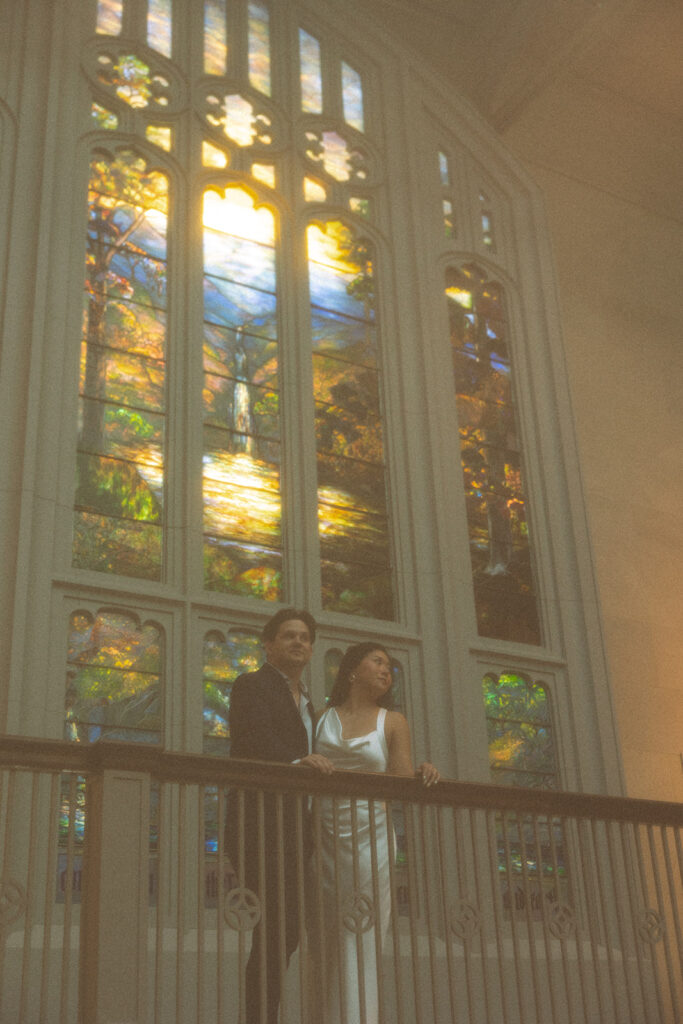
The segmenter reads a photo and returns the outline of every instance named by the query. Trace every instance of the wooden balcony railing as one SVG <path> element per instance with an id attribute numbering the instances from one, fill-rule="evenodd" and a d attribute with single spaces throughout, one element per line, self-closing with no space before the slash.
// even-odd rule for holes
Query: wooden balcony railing
<path id="1" fill-rule="evenodd" d="M 245 966 L 255 922 L 286 902 L 284 866 L 275 893 L 264 906 L 247 880 L 264 878 L 267 848 L 284 864 L 285 848 L 301 886 L 291 909 L 300 926 L 301 942 L 288 967 L 282 955 L 275 969 L 282 987 L 280 1024 L 331 1024 L 332 1020 L 421 1024 L 680 1024 L 683 1005 L 683 900 L 682 807 L 676 804 L 443 781 L 431 791 L 412 779 L 349 773 L 323 777 L 300 767 L 219 760 L 112 742 L 84 745 L 5 736 L 0 741 L 0 1023 L 7 1024 L 235 1024 L 246 1019 Z M 321 887 L 326 821 L 352 834 L 346 875 L 339 849 L 332 851 L 332 878 L 343 879 L 337 890 Z M 253 807 L 258 850 L 239 839 L 232 864 L 224 838 L 249 816 Z M 385 812 L 388 820 L 388 865 L 380 862 Z M 305 822 L 310 817 L 313 852 L 307 858 Z M 286 826 L 292 806 L 297 827 L 293 839 Z M 335 988 L 332 977 L 341 973 L 353 983 Z M 367 845 L 354 841 L 365 823 Z"/>

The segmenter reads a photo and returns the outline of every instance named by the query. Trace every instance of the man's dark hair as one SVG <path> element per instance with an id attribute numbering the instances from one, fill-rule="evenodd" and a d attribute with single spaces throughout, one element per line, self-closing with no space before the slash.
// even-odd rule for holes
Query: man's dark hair
<path id="1" fill-rule="evenodd" d="M 264 643 L 274 640 L 282 624 L 287 621 L 294 620 L 299 620 L 305 623 L 309 632 L 311 643 L 315 642 L 316 632 L 316 623 L 313 617 L 308 611 L 291 608 L 286 608 L 279 611 L 272 616 L 264 626 L 262 632 L 262 639 Z"/>

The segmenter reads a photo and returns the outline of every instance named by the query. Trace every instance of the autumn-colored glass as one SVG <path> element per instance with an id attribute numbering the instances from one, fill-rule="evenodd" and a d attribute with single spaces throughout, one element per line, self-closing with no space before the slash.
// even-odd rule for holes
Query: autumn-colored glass
<path id="1" fill-rule="evenodd" d="M 280 478 L 280 431 L 275 258 L 275 223 L 272 211 L 257 205 L 243 189 L 230 188 L 222 192 L 207 190 L 204 199 L 204 558 L 206 589 L 241 593 L 275 601 L 280 597 L 282 581 Z"/>
<path id="2" fill-rule="evenodd" d="M 98 33 L 111 35 L 119 35 L 121 31 L 123 11 L 123 0 L 98 0 L 97 9 L 97 19 L 96 30 Z"/>
<path id="3" fill-rule="evenodd" d="M 306 113 L 318 114 L 322 113 L 322 75 L 320 45 L 318 40 L 301 28 L 299 34 L 301 101 L 301 110 Z"/>
<path id="4" fill-rule="evenodd" d="M 95 614 L 79 610 L 71 616 L 68 643 L 65 706 L 65 738 L 77 742 L 90 743 L 103 739 L 152 743 L 160 743 L 162 730 L 161 652 L 162 638 L 158 627 L 151 624 L 142 624 L 132 615 L 116 611 L 102 611 Z"/>
<path id="5" fill-rule="evenodd" d="M 541 634 L 533 574 L 517 415 L 513 400 L 504 289 L 473 264 L 447 270 L 446 289 L 463 473 L 466 498 L 477 622 L 480 636 L 540 644 Z"/>
<path id="6" fill-rule="evenodd" d="M 97 154 L 91 162 L 80 383 L 79 427 L 73 563 L 76 567 L 123 575 L 153 579 L 161 578 L 164 492 L 165 382 L 168 181 L 159 171 L 150 171 L 144 159 L 128 148 L 111 157 Z"/>
<path id="7" fill-rule="evenodd" d="M 550 789 L 558 787 L 557 764 L 550 710 L 546 689 L 541 683 L 529 681 L 522 676 L 512 673 L 504 673 L 499 676 L 485 675 L 483 682 L 483 695 L 486 712 L 489 743 L 489 756 L 492 781 L 502 784 Z"/>
<path id="8" fill-rule="evenodd" d="M 313 349 L 313 368 L 318 476 L 318 515 L 322 565 L 323 605 L 328 609 L 390 619 L 394 613 L 379 374 L 377 352 L 373 263 L 369 244 L 337 220 L 322 226 L 312 225 L 307 230 Z"/>
<path id="9" fill-rule="evenodd" d="M 225 75 L 227 68 L 228 43 L 226 22 L 227 12 L 227 0 L 204 0 L 204 69 L 207 74 L 220 75 Z"/>
<path id="10" fill-rule="evenodd" d="M 251 1 L 248 5 L 248 57 L 249 79 L 251 86 L 269 97 L 271 93 L 271 67 L 269 10 L 265 3 Z"/>
<path id="11" fill-rule="evenodd" d="M 151 48 L 156 50 L 167 57 L 171 57 L 172 31 L 172 19 L 171 0 L 147 0 L 147 30 L 148 42 Z"/>
<path id="12" fill-rule="evenodd" d="M 246 630 L 234 630 L 224 638 L 217 634 L 209 634 L 204 641 L 203 696 L 203 749 L 206 754 L 228 755 L 230 747 L 229 722 L 230 694 L 233 681 L 242 673 L 255 671 L 263 661 L 263 655 L 260 638 L 256 633 Z"/>

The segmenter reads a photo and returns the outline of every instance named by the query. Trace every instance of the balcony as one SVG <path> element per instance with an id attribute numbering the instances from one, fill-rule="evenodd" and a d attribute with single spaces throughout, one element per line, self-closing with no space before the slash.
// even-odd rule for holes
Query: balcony
<path id="1" fill-rule="evenodd" d="M 237 1024 L 245 1015 L 244 970 L 252 928 L 264 909 L 244 882 L 244 854 L 233 867 L 225 849 L 226 793 L 234 790 L 239 821 L 246 801 L 254 801 L 261 824 L 266 800 L 274 806 L 278 828 L 266 841 L 283 849 L 283 800 L 293 801 L 298 822 L 312 815 L 313 855 L 306 862 L 301 830 L 295 838 L 296 871 L 307 885 L 295 908 L 304 935 L 287 971 L 281 961 L 281 1024 L 327 1024 L 321 996 L 325 983 L 324 945 L 332 939 L 323 926 L 316 871 L 322 858 L 321 814 L 366 814 L 374 843 L 385 806 L 397 842 L 389 863 L 391 914 L 387 936 L 371 926 L 380 902 L 381 873 L 372 855 L 372 884 L 362 893 L 347 885 L 332 897 L 339 909 L 339 939 L 350 933 L 359 965 L 376 956 L 379 1021 L 412 1024 L 676 1024 L 682 1014 L 683 808 L 674 804 L 443 781 L 429 792 L 413 779 L 346 773 L 324 778 L 300 767 L 223 761 L 108 741 L 89 746 L 5 736 L 0 747 L 0 1021 L 4 1024 Z"/>

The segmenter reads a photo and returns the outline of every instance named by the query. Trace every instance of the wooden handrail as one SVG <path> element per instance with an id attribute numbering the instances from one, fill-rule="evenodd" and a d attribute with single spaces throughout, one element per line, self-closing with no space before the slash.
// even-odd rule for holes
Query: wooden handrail
<path id="1" fill-rule="evenodd" d="M 259 761 L 243 761 L 169 751 L 143 744 L 104 740 L 88 745 L 39 738 L 3 735 L 0 739 L 0 768 L 76 773 L 88 775 L 110 770 L 144 772 L 156 781 L 209 786 L 233 785 L 272 791 L 283 791 L 324 796 L 347 796 L 543 815 L 562 818 L 579 818 L 620 821 L 677 827 L 683 827 L 683 804 L 679 803 L 560 791 L 536 790 L 442 779 L 437 786 L 427 788 L 417 779 L 379 774 L 341 771 L 332 775 L 323 775 L 310 768 Z"/>

